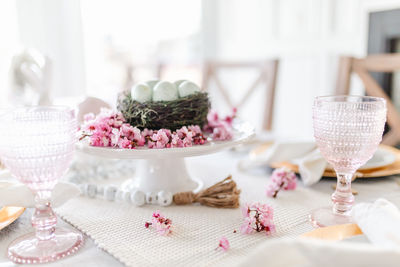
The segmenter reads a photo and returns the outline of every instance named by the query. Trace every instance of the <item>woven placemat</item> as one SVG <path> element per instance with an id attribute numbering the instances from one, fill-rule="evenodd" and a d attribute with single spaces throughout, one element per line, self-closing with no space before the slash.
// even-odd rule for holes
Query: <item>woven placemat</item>
<path id="1" fill-rule="evenodd" d="M 328 194 L 300 187 L 294 191 L 280 192 L 277 200 L 265 197 L 265 186 L 268 180 L 260 177 L 236 176 L 235 180 L 242 191 L 241 203 L 256 201 L 267 203 L 275 208 L 275 214 L 276 234 L 268 238 L 264 233 L 257 233 L 246 235 L 240 233 L 239 228 L 243 220 L 240 209 L 218 209 L 195 205 L 162 207 L 149 205 L 141 207 L 135 207 L 129 204 L 112 202 L 99 199 L 91 199 L 83 197 L 71 200 L 56 210 L 61 217 L 94 239 L 95 243 L 123 263 L 129 266 L 202 266 L 228 265 L 232 266 L 243 260 L 257 245 L 264 241 L 281 237 L 295 237 L 313 229 L 308 221 L 308 215 L 312 209 L 325 205 L 329 205 L 330 199 Z M 155 232 L 144 227 L 145 221 L 150 221 L 152 213 L 157 209 L 173 221 L 173 233 L 168 236 L 159 236 Z M 231 247 L 226 253 L 215 249 L 221 236 L 227 237 L 230 242 Z M 205 181 L 210 185 L 216 181 Z"/>

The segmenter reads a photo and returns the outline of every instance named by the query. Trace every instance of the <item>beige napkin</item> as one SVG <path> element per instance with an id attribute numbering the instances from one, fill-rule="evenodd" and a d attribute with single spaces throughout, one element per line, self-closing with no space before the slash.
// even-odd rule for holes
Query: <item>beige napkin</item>
<path id="1" fill-rule="evenodd" d="M 245 261 L 238 265 L 243 267 L 252 266 L 284 267 L 288 266 L 305 267 L 368 267 L 398 267 L 400 262 L 400 248 L 390 248 L 378 247 L 374 245 L 366 243 L 347 242 L 345 241 L 340 242 L 309 239 L 296 239 L 296 240 L 282 239 L 267 241 L 256 248 L 252 254 L 249 254 Z"/>
<path id="2" fill-rule="evenodd" d="M 327 163 L 320 153 L 314 142 L 292 142 L 288 143 L 275 143 L 270 148 L 259 154 L 250 156 L 246 159 L 239 162 L 239 169 L 243 170 L 247 170 L 251 168 L 262 166 L 275 162 L 289 161 L 299 166 L 299 172 L 304 184 L 308 186 L 318 182 L 321 178 L 326 167 Z"/>
<path id="3" fill-rule="evenodd" d="M 361 203 L 354 206 L 352 210 L 352 215 L 356 223 L 371 242 L 372 243 L 384 247 L 395 247 L 400 248 L 400 210 L 393 204 L 385 199 L 379 199 L 372 203 Z"/>
<path id="4" fill-rule="evenodd" d="M 34 207 L 35 203 L 34 200 L 34 196 L 31 190 L 25 185 L 21 183 L 6 181 L 0 181 L 0 207 L 5 206 L 28 207 Z M 80 195 L 80 189 L 75 185 L 70 183 L 60 182 L 53 188 L 52 194 L 51 203 L 53 207 L 57 207 L 62 205 L 68 200 L 77 196 Z"/>

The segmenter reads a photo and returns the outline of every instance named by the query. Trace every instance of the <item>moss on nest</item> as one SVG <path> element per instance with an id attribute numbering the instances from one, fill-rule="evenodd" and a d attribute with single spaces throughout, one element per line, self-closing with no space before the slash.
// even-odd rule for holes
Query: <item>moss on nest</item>
<path id="1" fill-rule="evenodd" d="M 141 103 L 132 99 L 129 91 L 124 93 L 120 94 L 118 98 L 117 109 L 121 112 L 128 123 L 139 128 L 158 129 L 164 128 L 165 129 L 175 130 L 187 125 L 199 125 L 201 127 L 207 123 L 207 115 L 211 106 L 207 92 L 198 92 L 194 94 L 171 101 L 162 101 Z"/>

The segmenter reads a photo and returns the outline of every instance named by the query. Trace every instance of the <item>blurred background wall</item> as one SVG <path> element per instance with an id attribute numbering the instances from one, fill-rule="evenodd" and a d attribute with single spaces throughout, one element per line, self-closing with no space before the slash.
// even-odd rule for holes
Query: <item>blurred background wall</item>
<path id="1" fill-rule="evenodd" d="M 388 0 L 195 0 L 188 1 L 174 0 L 112 0 L 5 0 L 0 2 L 0 87 L 1 105 L 6 106 L 10 60 L 15 53 L 25 47 L 34 48 L 50 58 L 52 63 L 51 91 L 54 98 L 77 97 L 84 95 L 96 96 L 113 103 L 118 92 L 131 86 L 136 82 L 160 76 L 162 69 L 162 78 L 172 80 L 185 78 L 201 83 L 203 74 L 202 63 L 208 60 L 233 61 L 243 61 L 276 58 L 280 60 L 274 107 L 274 130 L 278 135 L 306 139 L 312 136 L 311 108 L 314 95 L 332 94 L 335 87 L 339 55 L 363 56 L 367 53 L 368 21 L 371 13 L 385 10 L 400 9 L 400 1 Z M 233 72 L 222 75 L 223 81 L 233 98 L 241 96 L 244 87 L 248 87 L 255 74 L 247 71 Z M 243 115 L 256 123 L 258 122 L 263 91 L 260 88 L 243 108 Z M 217 91 L 212 91 L 215 109 L 227 110 Z M 364 92 L 360 83 L 355 77 L 351 87 L 355 95 Z"/>

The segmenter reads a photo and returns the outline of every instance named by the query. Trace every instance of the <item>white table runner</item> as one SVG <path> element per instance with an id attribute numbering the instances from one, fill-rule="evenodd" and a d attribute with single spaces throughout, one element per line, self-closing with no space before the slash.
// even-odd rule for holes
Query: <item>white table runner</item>
<path id="1" fill-rule="evenodd" d="M 235 180 L 242 191 L 241 198 L 241 203 L 256 201 L 265 202 L 274 207 L 275 213 L 276 234 L 272 237 L 268 237 L 263 233 L 255 233 L 251 235 L 244 235 L 237 231 L 242 222 L 242 217 L 240 209 L 218 209 L 199 206 L 172 206 L 163 208 L 156 206 L 135 207 L 131 205 L 81 197 L 70 201 L 56 210 L 61 217 L 94 239 L 95 243 L 123 263 L 129 266 L 202 266 L 227 265 L 234 266 L 245 258 L 258 244 L 271 238 L 288 237 L 295 237 L 302 233 L 313 230 L 308 220 L 308 215 L 312 209 L 324 206 L 330 205 L 330 186 L 333 182 L 322 182 L 312 188 L 305 188 L 301 186 L 294 191 L 284 191 L 280 192 L 277 199 L 267 198 L 265 192 L 266 178 L 254 176 L 236 172 L 236 161 L 224 154 L 218 154 L 213 156 L 193 158 L 189 162 L 189 168 L 193 174 L 199 177 L 209 177 L 204 180 L 207 186 L 232 173 Z M 372 201 L 382 195 L 396 204 L 400 204 L 400 189 L 392 178 L 376 182 L 356 184 L 360 194 L 356 199 Z M 174 231 L 169 237 L 158 236 L 155 232 L 144 227 L 145 221 L 150 221 L 152 212 L 158 209 L 172 221 Z M 227 237 L 232 247 L 226 252 L 215 250 L 218 245 L 218 239 L 223 236 Z"/>
<path id="2" fill-rule="evenodd" d="M 257 244 L 270 238 L 263 233 L 258 233 L 251 235 L 244 235 L 239 232 L 233 234 L 233 230 L 238 230 L 242 222 L 242 217 L 240 209 L 218 209 L 200 206 L 172 206 L 163 208 L 156 206 L 135 207 L 131 205 L 81 197 L 70 201 L 56 211 L 61 217 L 94 239 L 99 246 L 127 265 L 132 266 L 159 265 L 173 265 L 184 266 L 191 265 L 200 266 L 217 264 L 235 264 L 248 254 Z M 234 178 L 242 191 L 241 202 L 261 201 L 266 202 L 273 206 L 275 210 L 275 221 L 277 229 L 276 237 L 290 235 L 296 236 L 301 233 L 312 229 L 307 220 L 308 213 L 313 208 L 329 204 L 329 197 L 322 193 L 302 188 L 292 192 L 281 192 L 276 200 L 265 197 L 265 189 L 266 181 L 265 177 L 255 177 L 235 173 Z M 220 164 L 210 164 L 213 160 L 208 157 L 202 157 L 191 160 L 191 168 L 198 176 L 212 178 L 205 181 L 209 185 L 215 182 L 214 177 L 221 179 L 236 168 L 233 161 L 219 161 Z M 158 209 L 173 221 L 173 234 L 167 237 L 159 236 L 154 232 L 144 227 L 145 221 L 150 221 L 152 212 Z M 231 249 L 226 253 L 214 250 L 218 245 L 218 239 L 225 235 L 231 243 Z"/>

